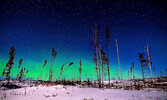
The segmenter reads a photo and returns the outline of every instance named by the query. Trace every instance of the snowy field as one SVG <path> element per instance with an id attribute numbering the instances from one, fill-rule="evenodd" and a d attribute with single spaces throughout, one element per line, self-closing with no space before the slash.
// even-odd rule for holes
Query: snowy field
<path id="1" fill-rule="evenodd" d="M 43 86 L 39 85 L 39 86 L 28 87 L 16 89 L 4 90 L 0 90 L 0 100 L 167 100 L 167 92 L 163 92 L 144 90 L 142 91 L 132 90 L 112 89 L 107 89 L 89 88 L 90 87 L 85 88 L 81 88 L 78 86 L 65 86 L 61 85 L 49 86 Z"/>

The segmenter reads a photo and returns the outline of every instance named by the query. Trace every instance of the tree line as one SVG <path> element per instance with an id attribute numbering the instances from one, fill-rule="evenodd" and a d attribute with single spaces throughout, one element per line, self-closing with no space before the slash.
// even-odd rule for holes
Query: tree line
<path id="1" fill-rule="evenodd" d="M 97 27 L 94 30 L 92 39 L 93 41 L 93 43 L 92 48 L 93 46 L 92 62 L 95 63 L 95 67 L 94 69 L 96 72 L 96 76 L 99 88 L 102 88 L 104 84 L 104 75 L 108 77 L 108 87 L 112 86 L 111 85 L 110 81 L 111 79 L 111 66 L 109 56 L 110 56 L 109 51 L 109 46 L 111 38 L 111 33 L 108 26 L 106 26 L 105 31 L 105 45 L 99 42 L 100 40 L 99 33 Z M 141 65 L 142 77 L 144 84 L 145 82 L 145 72 L 146 68 L 149 68 L 152 80 L 154 78 L 153 71 L 154 73 L 154 69 L 152 67 L 152 63 L 151 59 L 152 57 L 150 51 L 149 45 L 147 44 L 146 43 L 145 52 L 147 53 L 138 53 L 138 57 Z M 64 72 L 74 64 L 73 62 L 70 62 L 67 66 L 65 62 L 55 74 L 53 72 L 53 65 L 56 58 L 57 52 L 54 48 L 52 48 L 51 53 L 51 60 L 50 64 L 49 77 L 48 81 L 53 82 L 51 81 L 57 80 L 55 81 L 60 80 L 61 77 Z M 4 69 L 3 70 L 2 76 L 6 76 L 5 77 L 8 83 L 8 85 L 11 77 L 11 75 L 10 74 L 14 64 L 14 61 L 16 53 L 15 54 L 16 49 L 13 45 L 10 49 L 9 54 L 9 59 Z M 21 58 L 19 62 L 17 74 L 15 79 L 21 82 L 27 75 L 29 71 L 26 68 L 22 67 L 23 59 Z M 116 38 L 115 40 L 117 53 L 118 61 L 118 67 L 120 71 L 120 77 L 117 72 L 117 74 L 115 74 L 115 78 L 117 76 L 121 80 L 123 80 L 123 76 L 122 74 L 120 61 L 119 52 L 118 42 Z M 128 70 L 128 79 L 135 79 L 134 69 L 136 64 L 132 63 L 132 67 L 131 65 L 129 72 Z M 79 81 L 81 84 L 82 78 L 82 61 L 80 60 L 79 64 L 78 62 Z M 45 59 L 42 67 L 41 72 L 38 78 L 38 80 L 42 80 L 42 74 L 45 67 L 48 63 L 46 59 Z M 101 48 L 104 47 L 106 48 Z"/>

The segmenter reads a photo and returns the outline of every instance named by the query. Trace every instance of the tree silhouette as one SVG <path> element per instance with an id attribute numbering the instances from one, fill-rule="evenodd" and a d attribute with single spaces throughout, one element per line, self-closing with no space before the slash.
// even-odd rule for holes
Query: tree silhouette
<path id="1" fill-rule="evenodd" d="M 9 81 L 11 76 L 10 75 L 12 67 L 14 63 L 13 60 L 14 62 L 15 55 L 16 53 L 15 52 L 16 50 L 14 46 L 12 46 L 9 53 L 9 59 L 3 71 L 2 76 L 5 76 L 7 81 L 7 84 L 9 84 Z"/>
<path id="2" fill-rule="evenodd" d="M 150 71 L 152 79 L 154 78 L 152 70 L 152 66 L 151 57 L 152 57 L 150 51 L 149 45 L 147 43 L 145 49 L 145 50 L 147 54 L 148 60 L 148 64 Z"/>
<path id="3" fill-rule="evenodd" d="M 130 81 L 132 78 L 132 67 L 130 67 Z"/>
<path id="4" fill-rule="evenodd" d="M 24 75 L 25 79 L 29 71 L 27 69 L 25 76 Z"/>
<path id="5" fill-rule="evenodd" d="M 63 69 L 62 67 L 61 70 L 61 71 L 57 79 L 59 79 L 65 70 L 68 69 L 72 64 L 73 66 L 73 62 L 71 62 L 68 66 Z"/>
<path id="6" fill-rule="evenodd" d="M 16 78 L 17 81 L 18 79 L 20 68 L 22 64 L 23 59 L 21 58 L 19 62 L 18 70 Z"/>
<path id="7" fill-rule="evenodd" d="M 147 66 L 147 61 L 144 56 L 144 53 L 138 53 L 140 62 L 141 63 L 141 67 L 143 79 L 144 86 L 145 88 L 145 80 L 144 69 L 145 71 L 144 67 Z"/>
<path id="8" fill-rule="evenodd" d="M 98 76 L 99 80 L 98 78 L 99 84 L 99 88 L 101 88 L 101 75 L 99 63 L 99 56 L 98 52 L 99 50 L 98 45 L 99 47 L 98 40 L 98 30 L 97 29 L 93 30 L 95 31 L 93 38 L 95 50 L 95 52 L 93 56 L 93 63 L 94 61 L 98 70 L 98 74 L 99 74 Z M 96 54 L 95 55 L 95 53 L 96 53 Z"/>
<path id="9" fill-rule="evenodd" d="M 53 72 L 52 71 L 52 66 L 55 58 L 57 54 L 57 53 L 54 48 L 52 48 L 51 61 L 49 74 L 49 81 L 52 81 Z"/>
<path id="10" fill-rule="evenodd" d="M 79 77 L 80 84 L 81 83 L 81 79 L 82 69 L 82 64 L 80 59 L 80 63 L 79 72 L 80 76 Z"/>
<path id="11" fill-rule="evenodd" d="M 102 80 L 101 78 L 102 82 L 102 88 L 103 86 L 103 79 L 104 71 L 105 67 L 104 69 L 104 64 L 107 64 L 107 57 L 106 59 L 105 54 L 103 50 L 102 51 L 100 47 L 99 46 L 100 51 L 99 52 L 101 65 L 102 71 Z"/>
<path id="12" fill-rule="evenodd" d="M 26 68 L 24 68 L 22 67 L 18 76 L 18 80 L 21 82 L 24 77 L 26 77 L 27 72 L 28 74 L 28 69 L 26 72 Z"/>
<path id="13" fill-rule="evenodd" d="M 57 72 L 54 77 L 55 81 L 56 79 L 57 74 L 61 71 L 62 72 L 64 67 L 66 63 L 65 62 L 62 66 Z"/>
<path id="14" fill-rule="evenodd" d="M 120 62 L 119 51 L 117 40 L 118 39 L 115 39 L 116 43 L 117 53 L 118 61 L 119 67 L 121 78 L 121 80 L 123 80 L 123 76 L 122 75 Z"/>
<path id="15" fill-rule="evenodd" d="M 47 59 L 46 61 L 45 59 L 44 64 L 41 71 L 40 80 L 42 80 L 42 74 L 43 70 L 47 63 Z"/>
<path id="16" fill-rule="evenodd" d="M 106 53 L 107 57 L 106 59 L 107 63 L 107 68 L 108 74 L 109 86 L 110 88 L 110 71 L 109 64 L 110 66 L 109 60 L 109 56 L 108 47 L 110 42 L 110 38 L 111 32 L 110 34 L 109 28 L 110 27 L 106 26 L 106 51 L 107 55 Z"/>

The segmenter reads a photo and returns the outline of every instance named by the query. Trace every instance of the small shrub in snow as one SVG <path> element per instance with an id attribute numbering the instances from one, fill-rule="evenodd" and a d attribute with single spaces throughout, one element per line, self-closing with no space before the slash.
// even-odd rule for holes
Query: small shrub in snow
<path id="1" fill-rule="evenodd" d="M 44 95 L 46 98 L 51 97 L 50 95 Z"/>
<path id="2" fill-rule="evenodd" d="M 56 94 L 51 95 L 54 97 L 58 96 L 58 94 L 54 95 Z"/>
<path id="3" fill-rule="evenodd" d="M 133 94 L 132 97 L 135 97 Z"/>

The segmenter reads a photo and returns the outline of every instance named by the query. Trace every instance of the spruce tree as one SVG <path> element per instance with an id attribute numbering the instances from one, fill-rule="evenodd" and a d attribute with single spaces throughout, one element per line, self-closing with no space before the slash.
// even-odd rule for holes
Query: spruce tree
<path id="1" fill-rule="evenodd" d="M 15 52 L 16 50 L 14 46 L 12 46 L 9 53 L 9 59 L 3 71 L 2 76 L 5 76 L 7 81 L 7 84 L 9 84 L 9 81 L 11 77 L 10 75 L 12 67 L 14 63 L 15 54 L 17 54 Z"/>

